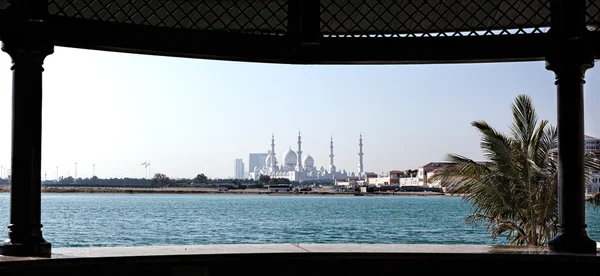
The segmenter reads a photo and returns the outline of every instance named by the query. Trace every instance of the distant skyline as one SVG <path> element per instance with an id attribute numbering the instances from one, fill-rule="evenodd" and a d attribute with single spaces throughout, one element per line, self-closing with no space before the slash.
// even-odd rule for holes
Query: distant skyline
<path id="1" fill-rule="evenodd" d="M 483 120 L 506 132 L 511 121 L 510 106 L 517 94 L 531 95 L 540 117 L 556 125 L 556 91 L 553 72 L 544 69 L 544 62 L 494 63 L 426 65 L 285 65 L 218 61 L 126 54 L 55 47 L 55 53 L 46 59 L 44 77 L 42 178 L 54 179 L 58 165 L 60 175 L 73 174 L 76 162 L 79 177 L 91 177 L 94 163 L 98 177 L 144 177 L 146 171 L 141 162 L 151 162 L 150 173 L 160 172 L 172 177 L 193 177 L 201 172 L 210 177 L 232 177 L 232 163 L 239 157 L 248 165 L 248 153 L 268 152 L 271 134 L 275 134 L 277 157 L 281 158 L 289 147 L 295 150 L 298 130 L 302 132 L 304 153 L 313 156 L 316 167 L 328 167 L 329 137 L 333 136 L 335 147 L 335 163 L 338 170 L 357 171 L 359 134 L 363 133 L 364 171 L 380 173 L 395 169 L 413 169 L 430 161 L 443 160 L 447 153 L 456 153 L 481 160 L 483 156 L 479 147 L 479 135 L 470 123 L 475 120 Z M 11 84 L 10 57 L 3 52 L 0 56 L 0 144 L 0 166 L 10 167 Z M 587 135 L 600 137 L 600 70 L 594 67 L 586 73 L 585 102 L 585 126 Z"/>

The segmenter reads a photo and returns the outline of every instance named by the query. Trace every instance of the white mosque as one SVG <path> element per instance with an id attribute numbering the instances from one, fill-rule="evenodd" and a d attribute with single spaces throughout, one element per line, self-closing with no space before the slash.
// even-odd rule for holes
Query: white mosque
<path id="1" fill-rule="evenodd" d="M 302 143 L 300 133 L 298 133 L 298 148 L 295 153 L 291 148 L 283 155 L 283 164 L 279 165 L 275 151 L 275 140 L 273 135 L 271 141 L 271 150 L 269 150 L 265 162 L 264 168 L 255 167 L 249 174 L 252 179 L 257 180 L 262 174 L 274 178 L 286 178 L 292 181 L 298 181 L 300 182 L 309 180 L 330 179 L 345 179 L 349 177 L 360 176 L 364 174 L 363 170 L 362 133 L 359 138 L 358 169 L 358 173 L 348 173 L 344 170 L 338 171 L 334 164 L 333 141 L 332 137 L 330 141 L 329 167 L 327 169 L 322 166 L 318 169 L 315 165 L 314 159 L 309 154 L 302 160 L 302 151 L 301 147 Z"/>

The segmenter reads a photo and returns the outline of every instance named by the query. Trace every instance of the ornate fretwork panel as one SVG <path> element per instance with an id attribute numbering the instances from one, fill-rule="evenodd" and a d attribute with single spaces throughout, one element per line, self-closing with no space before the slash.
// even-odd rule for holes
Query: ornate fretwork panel
<path id="1" fill-rule="evenodd" d="M 586 23 L 588 30 L 593 31 L 600 31 L 600 0 L 587 0 L 586 17 Z"/>
<path id="2" fill-rule="evenodd" d="M 411 1 L 381 0 L 364 1 L 350 0 L 321 0 L 321 32 L 326 36 L 379 37 L 428 37 L 451 36 L 504 35 L 546 33 L 550 25 L 550 0 L 509 0 L 505 1 L 491 0 L 415 0 Z"/>
<path id="3" fill-rule="evenodd" d="M 49 14 L 54 15 L 111 22 L 173 28 L 194 29 L 198 30 L 267 35 L 283 35 L 287 30 L 287 0 L 211 0 L 197 1 L 175 0 L 49 0 Z"/>

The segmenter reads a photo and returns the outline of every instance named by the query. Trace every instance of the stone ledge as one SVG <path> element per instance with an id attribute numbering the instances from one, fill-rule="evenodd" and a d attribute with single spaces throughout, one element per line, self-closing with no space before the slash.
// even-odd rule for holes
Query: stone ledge
<path id="1" fill-rule="evenodd" d="M 89 247 L 57 248 L 53 249 L 53 258 L 92 257 L 138 256 L 186 255 L 198 255 L 221 254 L 239 254 L 278 253 L 301 253 L 306 251 L 293 244 L 220 244 L 216 245 L 156 246 L 117 247 Z"/>
<path id="2" fill-rule="evenodd" d="M 231 254 L 251 254 L 274 253 L 488 253 L 494 251 L 494 247 L 482 245 L 462 245 L 408 244 L 233 244 L 229 245 L 202 245 L 180 246 L 152 246 L 130 247 L 107 247 L 85 248 L 59 248 L 53 249 L 53 258 L 92 257 L 137 256 L 183 255 Z"/>
<path id="3" fill-rule="evenodd" d="M 233 244 L 227 245 L 155 246 L 127 247 L 80 248 L 55 248 L 52 258 L 26 258 L 0 257 L 0 275 L 59 275 L 63 276 L 96 275 L 184 275 L 223 276 L 227 275 L 300 276 L 312 275 L 317 276 L 345 275 L 352 276 L 401 274 L 407 271 L 418 271 L 419 275 L 438 275 L 446 274 L 456 268 L 469 268 L 460 271 L 462 276 L 479 275 L 483 272 L 507 271 L 512 275 L 555 275 L 558 269 L 572 272 L 578 275 L 595 275 L 600 264 L 600 259 L 597 254 L 559 254 L 550 252 L 545 248 L 536 248 L 478 245 L 393 244 Z"/>
<path id="4" fill-rule="evenodd" d="M 161 246 L 113 247 L 85 247 L 57 248 L 53 249 L 52 259 L 94 258 L 111 257 L 163 256 L 190 255 L 221 255 L 244 254 L 303 253 L 400 253 L 449 254 L 528 254 L 539 255 L 558 254 L 550 252 L 546 247 L 525 247 L 461 244 L 453 245 L 431 244 L 221 244 L 217 245 L 193 245 Z M 46 258 L 0 256 L 0 262 L 37 260 Z"/>

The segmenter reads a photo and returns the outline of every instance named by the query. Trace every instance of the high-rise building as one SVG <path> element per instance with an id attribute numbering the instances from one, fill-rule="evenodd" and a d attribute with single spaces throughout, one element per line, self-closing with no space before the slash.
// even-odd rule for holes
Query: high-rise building
<path id="1" fill-rule="evenodd" d="M 249 166 L 248 167 L 248 171 L 249 173 L 253 172 L 255 168 L 262 169 L 266 165 L 265 161 L 268 155 L 268 153 L 250 153 L 249 156 L 248 162 Z"/>
<path id="2" fill-rule="evenodd" d="M 237 179 L 244 179 L 245 177 L 245 173 L 243 160 L 241 159 L 236 159 L 235 161 L 234 178 Z"/>
<path id="3" fill-rule="evenodd" d="M 362 177 L 364 173 L 363 160 L 364 153 L 363 152 L 362 133 L 360 134 L 359 143 L 359 150 L 358 157 L 359 155 L 358 162 L 358 176 L 361 177 Z"/>

